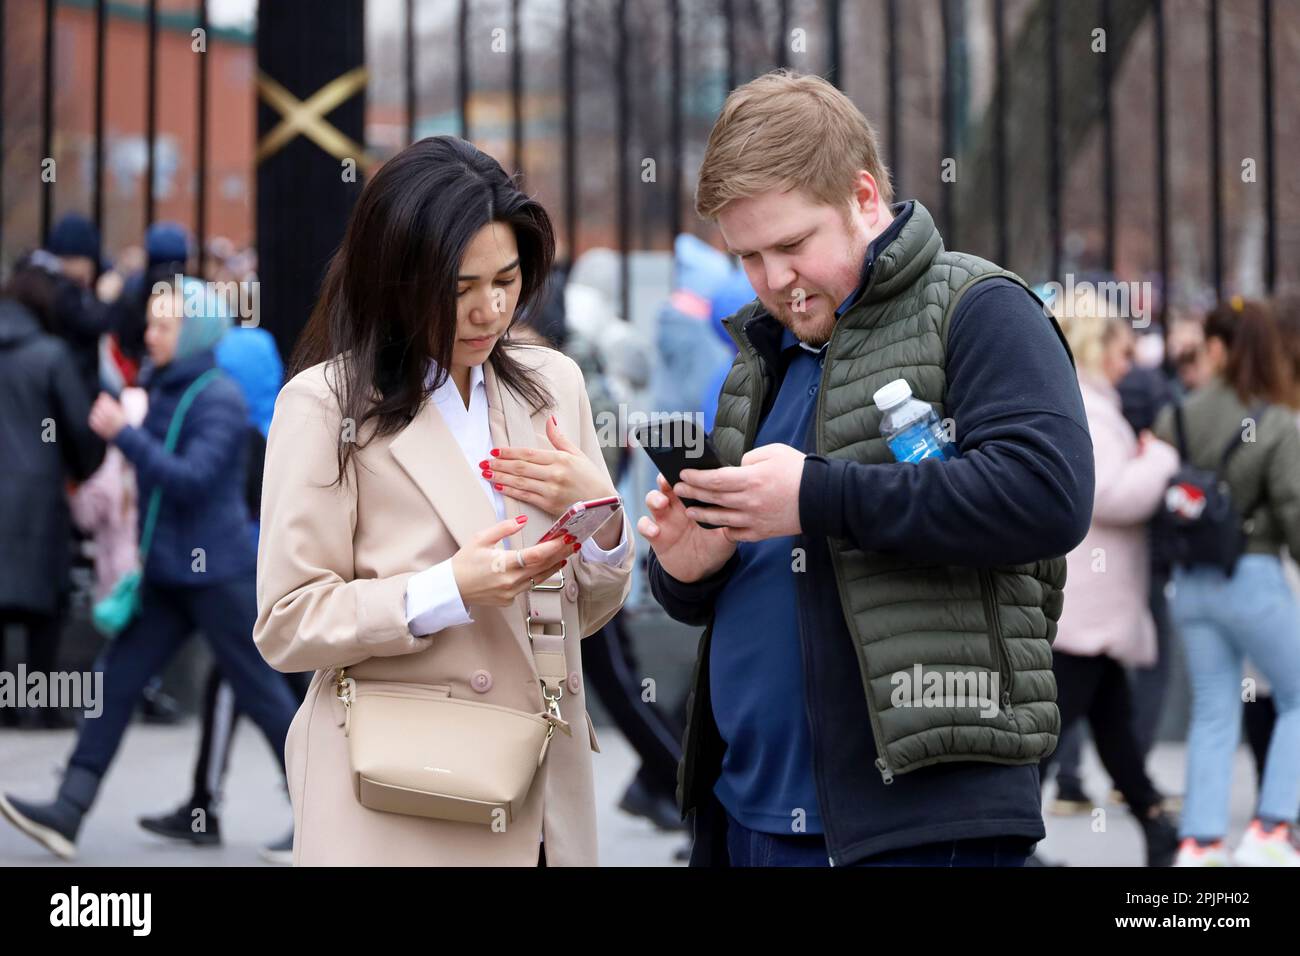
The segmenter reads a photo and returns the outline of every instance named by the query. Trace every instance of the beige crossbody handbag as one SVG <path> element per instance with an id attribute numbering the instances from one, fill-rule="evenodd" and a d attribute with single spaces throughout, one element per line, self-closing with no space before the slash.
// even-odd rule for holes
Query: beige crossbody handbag
<path id="1" fill-rule="evenodd" d="M 335 678 L 336 695 L 345 708 L 344 724 L 356 797 L 362 805 L 373 810 L 447 820 L 491 825 L 504 814 L 506 824 L 513 821 L 523 804 L 557 727 L 572 737 L 572 727 L 561 718 L 559 705 L 566 673 L 562 592 L 565 584 L 563 570 L 526 592 L 528 609 L 526 625 L 541 684 L 545 710 L 536 714 L 501 706 L 450 697 L 450 687 L 352 678 L 340 667 Z M 546 633 L 556 626 L 560 633 Z"/>

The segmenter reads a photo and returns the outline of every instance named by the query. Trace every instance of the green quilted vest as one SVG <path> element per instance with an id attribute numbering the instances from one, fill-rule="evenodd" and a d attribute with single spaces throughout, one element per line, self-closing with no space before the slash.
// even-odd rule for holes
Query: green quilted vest
<path id="1" fill-rule="evenodd" d="M 1066 565 L 1063 556 L 1032 564 L 982 569 L 922 563 L 856 549 L 846 541 L 829 541 L 844 618 L 855 647 L 882 779 L 936 763 L 960 760 L 1031 765 L 1053 751 L 1060 730 L 1051 649 L 1061 611 Z M 826 355 L 815 418 L 817 454 L 877 465 L 894 461 L 879 431 L 881 414 L 871 399 L 875 390 L 894 379 L 906 378 L 915 396 L 927 402 L 945 419 L 947 331 L 958 301 L 974 283 L 994 277 L 1024 280 L 979 257 L 946 251 L 929 212 L 918 201 L 900 233 L 875 261 L 867 288 L 852 307 L 838 319 Z M 770 378 L 743 328 L 762 308 L 756 301 L 725 322 L 740 351 L 721 391 L 712 439 L 725 462 L 736 465 L 753 443 Z M 683 808 L 693 805 L 693 765 L 700 742 L 700 715 L 694 713 L 703 661 L 699 660 L 688 710 L 687 749 L 681 774 Z M 972 706 L 961 682 L 982 671 L 988 706 Z M 946 693 L 933 694 L 919 707 L 927 681 L 948 680 Z M 699 654 L 707 655 L 709 632 L 705 633 Z M 914 680 L 918 663 L 925 680 Z M 902 690 L 904 673 L 912 690 Z"/>

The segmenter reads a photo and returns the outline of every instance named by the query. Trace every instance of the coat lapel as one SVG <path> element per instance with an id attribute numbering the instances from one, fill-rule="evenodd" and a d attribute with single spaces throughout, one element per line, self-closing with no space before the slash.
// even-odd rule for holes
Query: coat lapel
<path id="1" fill-rule="evenodd" d="M 391 454 L 436 511 L 460 547 L 465 547 L 480 532 L 496 522 L 496 513 L 478 478 L 434 402 L 429 400 L 413 420 L 389 445 Z M 490 363 L 484 366 L 484 382 L 487 394 L 489 427 L 494 447 L 515 446 L 537 447 L 546 443 L 539 436 L 525 404 L 500 383 Z M 512 538 L 510 543 L 521 548 L 535 544 L 552 522 L 550 515 L 503 495 L 508 518 L 526 515 L 530 518 L 521 535 Z M 519 625 L 511 627 L 522 651 L 530 661 L 534 660 L 527 635 L 525 597 L 521 594 L 513 606 Z M 493 608 L 487 610 L 511 614 L 511 608 Z"/>
<path id="2" fill-rule="evenodd" d="M 489 410 L 489 425 L 494 447 L 538 447 L 545 443 L 540 439 L 527 407 L 523 401 L 502 385 L 489 361 L 484 368 Z M 537 508 L 520 502 L 509 496 L 503 496 L 508 515 L 513 518 L 525 514 L 529 519 L 522 533 L 511 542 L 520 548 L 535 545 L 552 522 L 551 517 Z M 529 661 L 536 665 L 530 640 L 527 633 L 527 597 L 525 591 L 515 601 L 521 623 L 515 630 L 519 645 Z"/>
<path id="3" fill-rule="evenodd" d="M 434 402 L 427 400 L 412 422 L 390 442 L 390 451 L 400 466 L 415 483 L 438 514 L 459 546 L 466 547 L 475 536 L 497 522 L 495 511 L 455 438 Z"/>
<path id="4" fill-rule="evenodd" d="M 539 436 L 525 403 L 512 392 L 503 386 L 489 361 L 484 368 L 484 378 L 488 399 L 490 429 L 494 447 L 543 447 L 546 443 Z M 529 519 L 522 535 L 524 547 L 535 544 L 549 527 L 553 519 L 542 511 L 508 496 L 504 496 L 508 517 L 526 515 Z"/>

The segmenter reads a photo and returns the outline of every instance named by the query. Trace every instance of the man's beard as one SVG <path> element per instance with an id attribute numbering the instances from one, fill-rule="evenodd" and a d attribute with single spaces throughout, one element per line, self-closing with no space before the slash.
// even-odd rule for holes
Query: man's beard
<path id="1" fill-rule="evenodd" d="M 819 302 L 815 304 L 816 312 L 802 311 L 797 313 L 787 301 L 783 301 L 780 308 L 771 311 L 780 324 L 787 329 L 800 341 L 815 348 L 819 348 L 828 342 L 834 330 L 834 317 L 832 313 L 829 322 L 822 312 L 824 305 L 829 299 L 823 294 L 818 294 Z"/>

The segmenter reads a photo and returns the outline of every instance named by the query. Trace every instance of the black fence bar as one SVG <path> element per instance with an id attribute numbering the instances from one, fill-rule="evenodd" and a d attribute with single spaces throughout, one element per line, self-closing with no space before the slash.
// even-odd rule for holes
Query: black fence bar
<path id="1" fill-rule="evenodd" d="M 313 309 L 327 265 L 347 227 L 348 216 L 364 184 L 341 174 L 341 157 L 300 134 L 270 153 L 264 153 L 256 166 L 256 228 L 261 326 L 273 334 L 283 356 L 288 356 Z M 258 6 L 256 35 L 257 71 L 302 102 L 341 76 L 352 75 L 365 65 L 365 22 L 363 5 L 352 0 L 268 0 Z M 356 143 L 364 143 L 365 91 L 360 88 L 335 105 L 326 119 L 341 135 Z M 285 116 L 262 94 L 257 105 L 257 141 L 264 142 Z"/>
<path id="2" fill-rule="evenodd" d="M 470 141 L 469 102 L 470 81 L 471 83 L 468 42 L 470 8 L 468 0 L 460 0 L 457 22 L 458 73 L 457 82 L 458 108 L 460 120 L 460 138 Z"/>
<path id="3" fill-rule="evenodd" d="M 1061 161 L 1060 127 L 1059 122 L 1060 76 L 1059 43 L 1060 29 L 1058 0 L 1047 0 L 1047 61 L 1048 85 L 1047 108 L 1048 152 L 1048 218 L 1051 248 L 1050 277 L 1052 281 L 1060 281 L 1062 268 Z"/>
<path id="4" fill-rule="evenodd" d="M 943 61 L 941 105 L 941 138 L 942 162 L 945 167 L 950 160 L 956 162 L 957 157 L 956 126 L 956 78 L 954 74 L 955 46 L 953 12 L 950 0 L 938 0 L 944 54 Z M 956 214 L 954 195 L 956 184 L 940 177 L 942 233 L 946 242 L 955 248 L 958 244 Z"/>
<path id="5" fill-rule="evenodd" d="M 1272 41 L 1272 0 L 1261 0 L 1261 43 L 1263 127 L 1264 133 L 1265 205 L 1265 281 L 1267 291 L 1272 295 L 1276 290 L 1277 242 L 1277 195 L 1276 186 L 1277 172 L 1274 121 L 1274 57 Z"/>
<path id="6" fill-rule="evenodd" d="M 3 219 L 3 183 L 5 176 L 3 159 L 4 155 L 4 111 L 2 107 L 5 100 L 5 61 L 6 17 L 7 13 L 5 0 L 0 0 L 0 264 L 3 264 L 3 242 L 4 238 Z"/>
<path id="7" fill-rule="evenodd" d="M 94 222 L 102 237 L 106 231 L 103 210 L 103 159 L 106 77 L 107 0 L 96 0 L 95 32 L 95 86 L 94 105 L 92 209 Z"/>
<path id="8" fill-rule="evenodd" d="M 204 50 L 198 55 L 197 76 L 196 133 L 196 163 L 195 238 L 199 274 L 206 275 L 205 251 L 207 230 L 208 143 L 209 121 L 209 75 L 210 39 L 208 0 L 198 0 L 198 25 L 204 39 Z"/>
<path id="9" fill-rule="evenodd" d="M 632 107 L 632 71 L 648 52 L 636 49 L 634 8 L 619 0 L 615 8 L 616 56 L 616 240 L 621 256 L 620 313 L 630 314 L 630 255 L 637 239 L 648 245 L 656 217 L 640 217 L 633 176 L 639 172 L 636 153 L 642 149 Z M 1045 0 L 1045 36 L 1047 168 L 1046 191 L 1051 279 L 1078 263 L 1066 259 L 1065 129 L 1062 105 L 1070 64 L 1064 59 L 1066 22 L 1061 0 Z M 1233 291 L 1226 235 L 1229 219 L 1224 144 L 1222 54 L 1238 52 L 1224 45 L 1219 0 L 1206 0 L 1208 62 L 1209 274 L 1216 297 Z M 1155 256 L 1161 291 L 1157 316 L 1167 330 L 1167 309 L 1174 286 L 1171 229 L 1168 8 L 1162 0 L 1152 4 L 1156 202 Z M 1258 0 L 1260 87 L 1261 91 L 1264 241 L 1263 278 L 1266 292 L 1277 290 L 1280 252 L 1276 117 L 1278 106 L 1274 0 Z M 1012 91 L 1006 0 L 992 0 L 994 79 L 991 156 L 995 207 L 1003 212 L 996 226 L 996 255 L 1010 262 L 1015 243 L 1007 211 L 1014 163 L 1008 140 Z M 667 222 L 673 238 L 683 230 L 690 190 L 686 168 L 685 63 L 689 8 L 679 0 L 668 0 L 670 93 L 665 195 L 670 205 Z M 1113 273 L 1120 262 L 1115 61 L 1108 48 L 1095 63 L 1096 108 L 1101 152 L 1101 265 Z M 563 182 L 568 257 L 576 257 L 582 204 L 578 170 L 578 48 L 575 0 L 565 0 L 563 11 Z M 964 109 L 960 44 L 964 36 L 960 0 L 937 0 L 943 37 L 941 146 L 944 159 L 962 160 Z M 901 33 L 906 9 L 899 0 L 882 0 L 888 147 L 896 190 L 903 196 L 905 116 Z M 107 35 L 114 7 L 106 0 L 94 0 L 94 32 L 92 173 L 90 203 L 94 221 L 104 232 L 106 213 Z M 146 0 L 144 213 L 147 226 L 158 219 L 159 49 L 160 7 L 158 0 Z M 197 64 L 194 231 L 200 266 L 209 222 L 210 64 L 206 47 Z M 746 39 L 766 47 L 770 41 L 746 34 L 754 5 L 733 0 L 708 5 L 708 19 L 722 18 L 727 91 L 748 79 L 754 57 Z M 527 147 L 522 0 L 509 0 L 511 139 L 515 172 L 522 176 Z M 42 160 L 55 157 L 58 106 L 55 85 L 58 0 L 42 0 L 43 49 L 40 133 Z M 460 0 L 455 30 L 458 40 L 457 91 L 461 136 L 471 137 L 472 68 L 471 3 Z M 404 103 L 407 140 L 415 139 L 418 101 L 417 0 L 404 0 Z M 842 89 L 842 0 L 823 0 L 819 7 L 825 34 L 826 76 Z M 961 207 L 951 183 L 943 183 L 940 204 L 943 229 L 951 245 L 959 244 Z M 778 67 L 792 62 L 788 35 L 794 13 L 788 0 L 774 4 Z M 47 242 L 58 205 L 55 182 L 42 183 L 39 214 L 40 242 Z M 1108 40 L 1123 10 L 1111 0 L 1095 0 L 1096 22 Z M 206 40 L 210 28 L 208 0 L 195 0 L 196 18 Z M 0 99 L 4 92 L 4 49 L 0 47 Z M 10 5 L 0 0 L 0 25 Z M 0 150 L 6 132 L 0 117 Z"/>
<path id="10" fill-rule="evenodd" d="M 730 93 L 738 84 L 737 77 L 738 73 L 737 64 L 736 34 L 734 0 L 722 0 L 724 22 L 725 64 L 726 93 Z"/>
<path id="11" fill-rule="evenodd" d="M 406 126 L 406 144 L 414 143 L 416 136 L 417 89 L 416 76 L 416 41 L 415 0 L 405 0 L 404 7 L 405 32 L 404 43 L 404 95 Z"/>
<path id="12" fill-rule="evenodd" d="M 564 11 L 564 53 L 563 86 L 564 112 L 563 125 L 564 179 L 565 224 L 567 236 L 567 257 L 571 264 L 577 257 L 578 214 L 578 182 L 576 168 L 577 131 L 576 126 L 576 100 L 577 96 L 576 73 L 574 0 L 565 0 Z"/>
<path id="13" fill-rule="evenodd" d="M 841 89 L 845 88 L 842 73 L 842 42 L 841 19 L 841 0 L 826 0 L 826 8 L 828 48 L 828 79 Z"/>
<path id="14" fill-rule="evenodd" d="M 616 32 L 617 54 L 616 59 L 617 141 L 616 187 L 617 199 L 617 228 L 620 258 L 620 315 L 625 321 L 630 319 L 630 207 L 629 172 L 628 168 L 630 131 L 630 115 L 628 63 L 629 41 L 627 17 L 627 0 L 616 0 Z"/>
<path id="15" fill-rule="evenodd" d="M 1001 212 L 997 217 L 997 250 L 998 262 L 1005 263 L 1009 260 L 1009 217 L 1007 213 L 1008 160 L 1006 146 L 1006 97 L 1007 89 L 1005 39 L 1005 0 L 994 0 L 993 8 L 995 60 L 994 127 L 994 162 L 995 168 L 994 183 L 996 208 Z"/>
<path id="16" fill-rule="evenodd" d="M 1157 259 L 1161 288 L 1159 313 L 1164 339 L 1166 368 L 1172 370 L 1173 364 L 1168 349 L 1169 334 L 1168 305 L 1172 295 L 1169 250 L 1168 139 L 1164 0 L 1155 0 L 1152 11 L 1153 21 L 1154 77 L 1155 91 L 1157 213 Z"/>
<path id="17" fill-rule="evenodd" d="M 146 79 L 146 147 L 145 219 L 146 228 L 155 221 L 155 161 L 157 130 L 157 63 L 158 11 L 157 0 L 147 0 Z"/>
<path id="18" fill-rule="evenodd" d="M 683 64 L 682 60 L 681 9 L 680 0 L 669 0 L 670 60 L 670 97 L 669 118 L 670 150 L 669 193 L 671 204 L 669 212 L 670 239 L 673 243 L 682 230 L 682 220 L 684 135 L 682 111 L 682 86 Z"/>
<path id="19" fill-rule="evenodd" d="M 1112 112 L 1112 76 L 1111 55 L 1108 47 L 1098 58 L 1103 182 L 1103 259 L 1107 272 L 1114 274 L 1117 265 L 1116 232 L 1117 225 L 1116 212 L 1115 148 Z M 1099 0 L 1099 23 L 1108 44 L 1111 30 L 1110 0 Z"/>
<path id="20" fill-rule="evenodd" d="M 779 0 L 777 10 L 777 40 L 774 60 L 777 68 L 785 68 L 789 66 L 789 0 Z"/>
<path id="21" fill-rule="evenodd" d="M 1212 272 L 1216 298 L 1222 299 L 1223 292 L 1222 201 L 1221 160 L 1221 113 L 1219 67 L 1219 33 L 1218 0 L 1208 0 L 1209 68 L 1209 109 L 1210 179 L 1212 203 L 1211 217 Z"/>
<path id="22" fill-rule="evenodd" d="M 54 38 L 55 0 L 45 0 L 44 13 L 44 61 L 42 103 L 42 173 L 44 173 L 44 162 L 53 157 L 54 91 Z M 41 200 L 41 241 L 44 246 L 48 241 L 52 217 L 53 194 L 55 183 L 42 181 Z M 57 179 L 57 166 L 54 173 Z"/>
<path id="23" fill-rule="evenodd" d="M 520 7 L 521 0 L 511 0 L 510 17 L 510 87 L 512 118 L 512 143 L 513 171 L 522 180 L 523 164 L 523 58 Z"/>
<path id="24" fill-rule="evenodd" d="M 885 59 L 887 100 L 889 151 L 893 184 L 896 196 L 904 196 L 902 181 L 903 157 L 902 126 L 900 112 L 899 79 L 898 0 L 886 0 L 886 55 Z"/>

